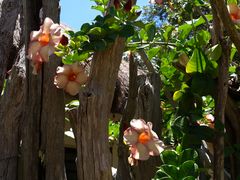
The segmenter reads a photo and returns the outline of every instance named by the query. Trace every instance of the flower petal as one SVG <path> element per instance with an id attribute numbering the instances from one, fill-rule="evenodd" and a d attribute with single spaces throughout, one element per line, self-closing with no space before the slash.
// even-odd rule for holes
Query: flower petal
<path id="1" fill-rule="evenodd" d="M 53 19 L 51 19 L 48 17 L 46 17 L 43 24 L 42 29 L 43 29 L 43 33 L 49 34 L 50 32 L 50 28 L 52 24 L 54 24 L 52 20 Z"/>
<path id="2" fill-rule="evenodd" d="M 56 73 L 59 74 L 63 74 L 67 76 L 71 73 L 72 69 L 71 71 L 71 66 L 66 64 L 62 66 L 63 67 L 59 66 L 57 68 L 57 69 Z"/>
<path id="3" fill-rule="evenodd" d="M 81 85 L 85 84 L 87 82 L 88 78 L 88 76 L 83 72 L 79 73 L 78 74 L 75 81 L 79 83 Z"/>
<path id="4" fill-rule="evenodd" d="M 72 65 L 72 69 L 73 73 L 77 74 L 84 71 L 84 66 L 81 64 L 77 62 L 73 64 Z"/>
<path id="5" fill-rule="evenodd" d="M 49 45 L 45 45 L 47 46 L 43 46 L 40 50 L 40 55 L 41 55 L 44 62 L 48 62 L 49 60 L 49 56 L 52 55 L 55 49 L 55 48 Z"/>
<path id="6" fill-rule="evenodd" d="M 132 128 L 131 127 L 127 129 L 124 131 L 124 138 L 127 142 L 129 144 L 133 145 L 137 143 L 139 134 Z"/>
<path id="7" fill-rule="evenodd" d="M 49 45 L 45 45 L 47 46 L 43 46 L 40 50 L 39 52 L 44 62 L 48 62 L 49 60 L 49 48 L 50 50 Z"/>
<path id="8" fill-rule="evenodd" d="M 30 35 L 30 41 L 37 41 L 39 36 L 43 33 L 42 32 L 41 30 L 37 31 L 32 31 Z"/>
<path id="9" fill-rule="evenodd" d="M 63 74 L 59 74 L 55 76 L 54 79 L 54 84 L 55 84 L 57 88 L 65 88 L 66 84 L 67 86 L 68 80 L 68 79 L 66 75 Z"/>
<path id="10" fill-rule="evenodd" d="M 239 8 L 236 3 L 229 3 L 227 7 L 228 7 L 228 10 L 230 14 L 237 14 L 239 9 Z"/>
<path id="11" fill-rule="evenodd" d="M 37 75 L 41 68 L 42 64 L 42 62 L 40 61 L 32 61 L 31 66 L 32 64 L 33 69 L 32 74 Z"/>
<path id="12" fill-rule="evenodd" d="M 153 141 L 149 141 L 146 145 L 149 151 L 149 155 L 154 156 L 159 155 L 164 149 L 164 143 L 161 141 L 160 140 L 156 141 L 152 140 Z"/>
<path id="13" fill-rule="evenodd" d="M 149 129 L 149 128 L 146 123 L 143 119 L 132 119 L 130 122 L 131 127 L 135 129 L 136 131 L 141 132 L 142 132 Z"/>
<path id="14" fill-rule="evenodd" d="M 70 80 L 65 88 L 65 91 L 71 95 L 73 96 L 78 94 L 80 89 L 80 86 L 77 82 L 71 81 Z"/>
<path id="15" fill-rule="evenodd" d="M 36 55 L 41 48 L 42 47 L 40 43 L 36 41 L 34 41 L 29 44 L 28 53 L 28 58 L 31 59 L 32 59 L 32 57 Z"/>
<path id="16" fill-rule="evenodd" d="M 134 159 L 141 160 L 145 160 L 149 159 L 149 152 L 146 146 L 140 143 L 137 143 L 136 146 L 132 146 L 131 149 L 132 156 Z"/>

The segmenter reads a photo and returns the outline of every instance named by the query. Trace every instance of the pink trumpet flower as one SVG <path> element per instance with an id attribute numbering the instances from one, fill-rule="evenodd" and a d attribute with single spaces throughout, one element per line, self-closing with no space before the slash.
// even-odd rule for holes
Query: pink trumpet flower
<path id="1" fill-rule="evenodd" d="M 53 54 L 55 50 L 55 48 L 59 43 L 61 40 L 63 34 L 63 30 L 64 30 L 62 26 L 58 24 L 55 24 L 50 18 L 46 17 L 42 26 L 40 26 L 40 30 L 36 31 L 32 31 L 30 35 L 30 43 L 28 49 L 28 56 L 27 56 L 32 62 L 33 70 L 33 74 L 37 74 L 39 71 L 43 62 L 48 62 L 49 58 L 49 56 Z"/>
<path id="2" fill-rule="evenodd" d="M 88 79 L 88 75 L 86 74 L 84 65 L 79 63 L 73 63 L 75 64 L 67 65 L 63 65 L 63 67 L 60 67 L 60 65 L 57 69 L 57 74 L 54 79 L 54 83 L 58 89 L 59 88 L 64 89 L 66 92 L 73 96 L 79 93 L 80 87 L 86 83 Z"/>
<path id="3" fill-rule="evenodd" d="M 163 142 L 159 140 L 158 136 L 157 135 L 152 129 L 152 123 L 150 122 L 146 123 L 143 119 L 132 119 L 130 123 L 130 127 L 124 131 L 124 138 L 126 142 L 130 147 L 130 151 L 131 153 L 129 159 L 129 163 L 132 165 L 136 164 L 136 160 L 145 160 L 149 159 L 150 156 L 156 156 L 160 154 L 164 149 L 165 146 Z"/>
<path id="4" fill-rule="evenodd" d="M 228 7 L 228 10 L 231 18 L 234 23 L 239 24 L 240 22 L 240 9 L 236 3 L 229 3 L 227 7 Z"/>

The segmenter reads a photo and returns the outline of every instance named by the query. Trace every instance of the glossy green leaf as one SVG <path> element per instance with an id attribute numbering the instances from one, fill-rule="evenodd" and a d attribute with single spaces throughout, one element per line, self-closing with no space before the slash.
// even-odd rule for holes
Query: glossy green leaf
<path id="1" fill-rule="evenodd" d="M 188 73 L 194 73 L 198 72 L 200 73 L 204 72 L 204 71 L 206 67 L 206 61 L 204 55 L 201 50 L 197 49 L 196 48 L 193 52 L 193 53 L 188 63 L 187 62 L 186 71 Z"/>
<path id="2" fill-rule="evenodd" d="M 160 47 L 153 47 L 155 48 L 151 48 L 148 52 L 147 50 L 147 54 L 149 59 L 150 60 L 158 54 L 160 50 Z"/>
<path id="3" fill-rule="evenodd" d="M 190 176 L 197 177 L 198 175 L 198 165 L 194 162 L 196 161 L 189 160 L 187 161 L 186 161 L 180 166 L 179 173 L 179 177 L 180 175 L 179 179 L 183 179 L 185 177 Z"/>
<path id="4" fill-rule="evenodd" d="M 178 178 L 178 168 L 176 166 L 167 164 L 162 165 L 160 168 L 162 171 L 163 172 L 164 172 L 170 177 L 175 180 L 179 179 Z"/>
<path id="5" fill-rule="evenodd" d="M 179 25 L 178 31 L 180 32 L 179 39 L 181 40 L 185 40 L 191 31 L 192 29 L 192 25 L 190 24 L 184 24 L 180 26 Z"/>
<path id="6" fill-rule="evenodd" d="M 94 27 L 90 29 L 88 33 L 90 35 L 103 36 L 107 33 L 106 32 L 103 28 L 99 27 Z"/>
<path id="7" fill-rule="evenodd" d="M 156 31 L 156 28 L 155 23 L 150 23 L 146 25 L 145 28 L 146 34 L 147 32 L 148 39 L 146 40 L 151 41 L 154 39 Z"/>
<path id="8" fill-rule="evenodd" d="M 174 101 L 178 101 L 181 100 L 182 97 L 184 93 L 182 90 L 177 90 L 179 91 L 175 91 L 173 95 L 173 99 Z"/>
<path id="9" fill-rule="evenodd" d="M 196 150 L 192 149 L 188 148 L 190 149 L 186 149 L 182 151 L 179 157 L 181 165 L 183 162 L 184 164 L 184 162 L 189 160 L 196 161 L 198 157 L 198 154 Z"/>
<path id="10" fill-rule="evenodd" d="M 134 27 L 131 25 L 127 25 L 123 26 L 119 33 L 120 36 L 122 37 L 126 37 L 127 38 L 133 35 L 135 30 L 134 31 Z"/>
<path id="11" fill-rule="evenodd" d="M 209 32 L 205 30 L 200 30 L 197 34 L 196 36 L 197 40 L 198 46 L 203 46 L 208 44 L 211 38 L 211 36 Z"/>
<path id="12" fill-rule="evenodd" d="M 173 165 L 177 166 L 178 164 L 178 155 L 175 151 L 171 150 L 166 150 L 162 152 L 160 156 L 162 160 L 165 164 L 172 165 Z"/>
<path id="13" fill-rule="evenodd" d="M 221 57 L 222 53 L 222 49 L 221 45 L 217 44 L 217 45 L 212 46 L 214 47 L 209 48 L 207 52 L 208 58 L 208 59 L 212 61 L 216 61 Z"/>

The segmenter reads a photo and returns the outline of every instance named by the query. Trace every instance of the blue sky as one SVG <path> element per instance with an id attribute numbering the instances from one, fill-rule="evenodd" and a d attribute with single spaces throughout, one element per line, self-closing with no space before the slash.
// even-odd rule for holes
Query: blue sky
<path id="1" fill-rule="evenodd" d="M 74 30 L 79 30 L 79 29 L 83 23 L 89 22 L 90 23 L 98 13 L 98 11 L 91 9 L 91 6 L 94 5 L 94 2 L 89 0 L 60 0 L 61 8 L 61 23 L 62 23 L 67 25 Z M 137 5 L 141 6 L 146 5 L 148 4 L 148 0 L 138 0 L 138 1 Z"/>

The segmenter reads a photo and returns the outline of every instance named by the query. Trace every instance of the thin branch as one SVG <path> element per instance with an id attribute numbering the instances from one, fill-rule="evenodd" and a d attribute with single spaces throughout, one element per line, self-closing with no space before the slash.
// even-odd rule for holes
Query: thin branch
<path id="1" fill-rule="evenodd" d="M 220 17 L 224 27 L 229 35 L 231 40 L 235 45 L 239 53 L 240 53 L 240 39 L 239 34 L 232 21 L 230 17 L 229 13 L 225 4 L 224 0 L 212 0 L 212 3 L 211 3 L 218 12 L 219 17 Z"/>

